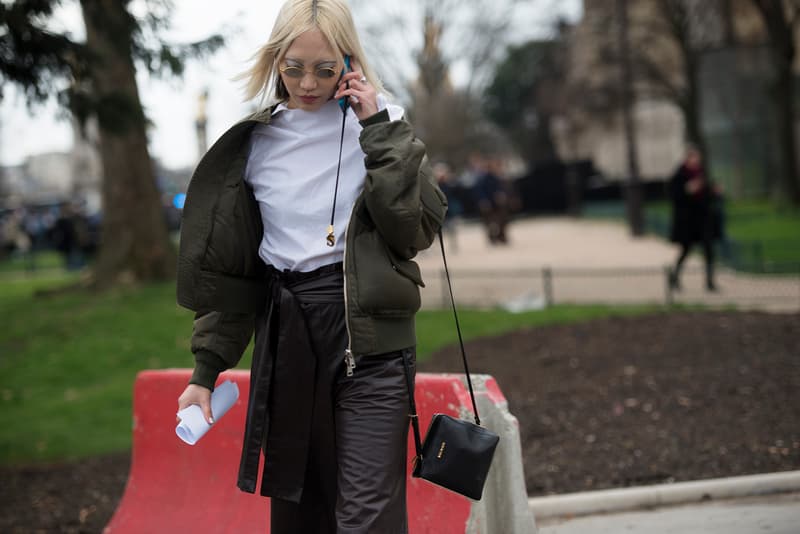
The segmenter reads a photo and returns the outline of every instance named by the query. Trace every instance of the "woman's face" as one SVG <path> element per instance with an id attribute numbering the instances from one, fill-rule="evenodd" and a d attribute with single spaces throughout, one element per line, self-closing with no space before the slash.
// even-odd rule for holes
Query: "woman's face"
<path id="1" fill-rule="evenodd" d="M 323 35 L 319 30 L 309 30 L 298 37 L 292 42 L 279 66 L 281 78 L 289 95 L 287 106 L 292 109 L 297 108 L 309 111 L 315 111 L 322 107 L 334 94 L 342 67 L 337 60 L 337 56 Z"/>

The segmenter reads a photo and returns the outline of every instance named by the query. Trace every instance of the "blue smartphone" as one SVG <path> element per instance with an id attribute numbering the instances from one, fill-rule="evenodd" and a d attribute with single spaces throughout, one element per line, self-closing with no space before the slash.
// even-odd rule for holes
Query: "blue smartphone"
<path id="1" fill-rule="evenodd" d="M 341 76 L 343 76 L 348 72 L 352 71 L 351 63 L 351 59 L 349 55 L 344 55 L 344 59 L 345 67 L 342 71 Z M 338 103 L 343 112 L 346 112 L 349 105 L 349 98 L 343 97 L 338 100 Z M 349 88 L 349 82 L 347 82 L 347 88 Z"/>

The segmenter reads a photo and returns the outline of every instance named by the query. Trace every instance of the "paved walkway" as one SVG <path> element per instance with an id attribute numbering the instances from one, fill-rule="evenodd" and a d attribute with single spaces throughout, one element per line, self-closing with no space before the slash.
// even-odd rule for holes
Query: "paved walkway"
<path id="1" fill-rule="evenodd" d="M 800 534 L 800 492 L 790 494 L 776 495 L 702 503 L 641 511 L 573 518 L 560 518 L 537 521 L 540 534 L 748 534 Z"/>
<path id="2" fill-rule="evenodd" d="M 597 303 L 620 304 L 673 302 L 783 311 L 800 311 L 800 276 L 786 277 L 745 275 L 723 268 L 718 268 L 717 281 L 721 291 L 713 293 L 705 292 L 702 255 L 693 255 L 687 260 L 682 281 L 684 291 L 668 294 L 665 271 L 675 260 L 678 251 L 676 246 L 654 236 L 632 238 L 623 224 L 610 221 L 585 220 L 561 217 L 516 220 L 509 228 L 509 246 L 489 246 L 479 223 L 463 223 L 458 226 L 455 237 L 446 235 L 448 258 L 458 303 L 469 306 L 492 306 L 503 305 L 519 309 L 540 307 L 547 301 L 558 303 Z M 418 258 L 427 286 L 423 293 L 423 304 L 429 307 L 440 307 L 446 302 L 442 277 L 442 263 L 437 244 Z"/>

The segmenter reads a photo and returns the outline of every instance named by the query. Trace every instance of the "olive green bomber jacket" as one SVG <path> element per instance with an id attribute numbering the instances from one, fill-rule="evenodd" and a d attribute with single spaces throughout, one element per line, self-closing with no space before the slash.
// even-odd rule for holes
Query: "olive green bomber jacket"
<path id="1" fill-rule="evenodd" d="M 403 120 L 391 121 L 385 110 L 362 122 L 361 142 L 367 173 L 364 188 L 354 205 L 346 234 L 345 253 L 345 294 L 350 347 L 354 354 L 371 355 L 415 345 L 414 316 L 420 305 L 419 287 L 424 285 L 417 265 L 412 259 L 418 251 L 430 246 L 441 226 L 447 207 L 446 199 L 435 184 L 423 144 L 415 138 L 411 125 Z M 195 369 L 191 382 L 213 389 L 218 373 L 237 364 L 254 331 L 256 314 L 265 308 L 268 288 L 263 263 L 257 252 L 264 230 L 259 210 L 251 188 L 243 179 L 250 133 L 256 124 L 270 122 L 271 108 L 240 121 L 220 137 L 198 164 L 188 190 L 181 231 L 177 289 L 178 303 L 196 312 L 191 345 L 195 358 Z"/>

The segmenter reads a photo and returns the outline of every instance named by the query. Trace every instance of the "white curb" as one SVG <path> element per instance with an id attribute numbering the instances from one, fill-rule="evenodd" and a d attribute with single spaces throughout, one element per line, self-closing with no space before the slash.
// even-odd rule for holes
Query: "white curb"
<path id="1" fill-rule="evenodd" d="M 547 517 L 576 516 L 678 504 L 701 501 L 744 497 L 796 491 L 800 491 L 800 471 L 784 472 L 714 479 L 639 487 L 605 490 L 529 498 L 529 507 L 538 520 Z"/>

